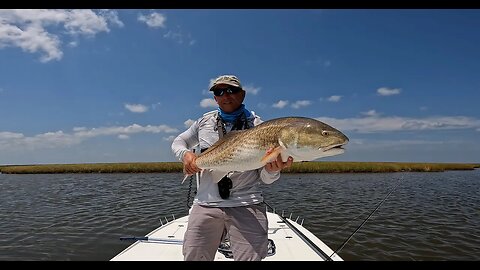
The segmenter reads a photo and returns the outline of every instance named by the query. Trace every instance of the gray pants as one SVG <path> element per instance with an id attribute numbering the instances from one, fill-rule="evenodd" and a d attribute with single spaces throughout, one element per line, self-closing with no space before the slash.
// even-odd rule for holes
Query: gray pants
<path id="1" fill-rule="evenodd" d="M 259 261 L 266 257 L 268 245 L 268 224 L 265 205 L 261 204 L 237 207 L 226 207 L 222 208 L 193 205 L 191 212 L 189 216 L 188 225 L 184 238 L 183 250 L 184 260 L 189 261 L 212 261 L 221 242 L 225 232 L 228 234 L 234 261 Z"/>

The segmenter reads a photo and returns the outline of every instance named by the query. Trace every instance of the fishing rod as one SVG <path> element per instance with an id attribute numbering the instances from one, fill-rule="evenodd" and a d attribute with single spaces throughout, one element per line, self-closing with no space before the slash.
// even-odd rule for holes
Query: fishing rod
<path id="1" fill-rule="evenodd" d="M 183 240 L 177 239 L 156 238 L 152 237 L 145 236 L 141 237 L 131 236 L 127 236 L 129 237 L 120 237 L 120 240 L 125 241 L 125 240 L 130 241 L 145 241 L 161 243 L 170 244 L 183 244 Z"/>
<path id="2" fill-rule="evenodd" d="M 338 254 L 338 253 L 347 243 L 353 236 L 354 234 L 360 230 L 360 229 L 368 220 L 381 205 L 390 195 L 396 189 L 403 179 L 402 177 L 395 186 L 384 198 L 376 207 L 368 216 L 354 231 L 343 243 L 336 251 L 329 256 L 333 256 L 334 254 Z"/>

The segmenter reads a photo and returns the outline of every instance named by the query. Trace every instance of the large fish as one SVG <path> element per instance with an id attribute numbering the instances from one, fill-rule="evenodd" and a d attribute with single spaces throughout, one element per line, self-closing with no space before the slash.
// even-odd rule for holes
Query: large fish
<path id="1" fill-rule="evenodd" d="M 327 124 L 311 118 L 301 117 L 284 117 L 266 121 L 252 128 L 238 131 L 232 131 L 228 133 L 196 158 L 196 164 L 200 169 L 212 171 L 213 181 L 217 182 L 228 173 L 234 171 L 246 171 L 261 168 L 267 163 L 276 159 L 279 154 L 285 163 L 290 155 L 294 162 L 309 161 L 315 160 L 323 157 L 332 156 L 344 153 L 344 145 L 348 143 L 348 137 L 338 130 Z M 268 149 L 274 149 L 268 156 L 266 153 Z"/>

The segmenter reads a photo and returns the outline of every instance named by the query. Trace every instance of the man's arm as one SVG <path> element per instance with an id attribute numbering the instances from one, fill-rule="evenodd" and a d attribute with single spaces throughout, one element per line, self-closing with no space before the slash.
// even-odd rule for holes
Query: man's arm
<path id="1" fill-rule="evenodd" d="M 197 145 L 199 140 L 198 137 L 198 121 L 195 121 L 189 128 L 182 133 L 177 136 L 172 143 L 171 147 L 172 151 L 178 160 L 183 162 L 185 153 L 187 152 L 196 145 Z"/>

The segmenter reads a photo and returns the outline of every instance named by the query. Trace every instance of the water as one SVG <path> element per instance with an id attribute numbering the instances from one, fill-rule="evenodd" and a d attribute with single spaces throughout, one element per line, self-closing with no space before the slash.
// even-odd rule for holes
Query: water
<path id="1" fill-rule="evenodd" d="M 333 249 L 337 249 L 373 211 L 395 186 L 400 184 L 338 253 L 346 260 L 384 261 L 401 260 L 480 260 L 480 170 L 423 173 L 341 174 L 283 174 L 281 179 L 273 184 L 263 186 L 267 202 L 281 212 L 304 221 L 303 225 Z M 90 260 L 107 261 L 132 243 L 120 241 L 120 236 L 143 236 L 160 225 L 159 218 L 171 220 L 173 214 L 179 217 L 187 214 L 186 197 L 188 184 L 180 185 L 182 174 L 102 174 L 0 175 L 0 260 L 24 260 L 41 261 L 45 260 L 74 261 Z"/>

